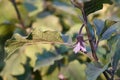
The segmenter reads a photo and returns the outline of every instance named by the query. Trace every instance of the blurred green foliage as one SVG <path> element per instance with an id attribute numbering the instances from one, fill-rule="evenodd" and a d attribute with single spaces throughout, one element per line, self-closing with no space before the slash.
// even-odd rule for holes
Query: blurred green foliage
<path id="1" fill-rule="evenodd" d="M 95 63 L 87 56 L 91 55 L 90 47 L 87 40 L 86 44 L 88 53 L 84 55 L 81 51 L 77 54 L 74 54 L 72 45 L 75 43 L 76 39 L 79 29 L 82 24 L 82 21 L 80 21 L 78 16 L 81 16 L 81 12 L 72 5 L 69 0 L 15 0 L 23 22 L 25 26 L 25 28 L 21 25 L 20 21 L 17 16 L 14 6 L 10 0 L 0 0 L 0 76 L 1 76 L 0 80 L 60 80 L 59 77 L 60 74 L 64 75 L 65 79 L 63 80 L 91 80 L 96 79 L 101 80 L 105 80 L 105 76 L 101 76 L 104 71 L 109 67 L 113 67 L 118 71 L 115 74 L 115 78 L 120 78 L 120 68 L 119 64 L 120 48 L 120 27 L 119 23 L 120 11 L 119 0 L 114 0 L 112 5 L 102 5 L 105 3 L 111 3 L 107 0 L 103 0 L 98 8 L 97 6 L 92 11 L 92 5 L 89 10 L 87 14 L 91 14 L 87 18 L 90 20 L 90 24 L 94 30 L 96 32 L 94 36 L 101 40 L 100 41 L 97 51 L 97 56 L 99 57 L 100 63 Z M 86 35 L 86 31 L 84 28 L 82 34 L 85 35 L 85 38 L 88 39 Z M 97 11 L 99 7 L 101 10 Z M 94 19 L 98 17 L 100 19 Z M 95 13 L 91 13 L 95 11 Z M 110 62 L 112 65 L 110 66 Z M 92 4 L 94 3 L 89 3 Z"/>

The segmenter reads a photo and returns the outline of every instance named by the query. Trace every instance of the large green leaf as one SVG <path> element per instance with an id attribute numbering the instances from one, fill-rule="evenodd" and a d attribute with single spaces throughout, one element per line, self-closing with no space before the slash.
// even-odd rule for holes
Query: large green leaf
<path id="1" fill-rule="evenodd" d="M 62 56 L 57 54 L 58 53 L 51 53 L 53 52 L 49 53 L 48 49 L 49 50 L 54 51 L 52 50 L 51 50 L 52 44 L 50 47 L 46 44 L 42 44 L 41 46 L 40 42 L 37 42 L 37 45 L 36 42 L 29 40 L 24 39 L 26 38 L 19 36 L 21 35 L 15 35 L 13 38 L 13 39 L 7 41 L 6 52 L 7 50 L 8 55 L 6 59 L 5 60 L 6 64 L 4 68 L 1 73 L 1 75 L 7 79 L 8 80 L 14 80 L 14 77 L 12 76 L 18 76 L 22 75 L 26 73 L 24 69 L 26 69 L 22 66 L 26 64 L 26 61 L 27 57 L 30 58 L 29 66 L 35 67 L 35 70 L 40 68 L 41 67 L 52 65 L 54 62 L 54 61 L 58 60 L 62 58 Z M 47 52 L 44 52 L 43 48 L 44 50 L 44 48 L 47 49 Z M 35 55 L 37 54 L 38 56 Z M 11 77 L 10 79 L 8 78 Z M 27 45 L 28 44 L 30 45 Z"/>
<path id="2" fill-rule="evenodd" d="M 86 72 L 87 80 L 96 80 L 99 75 L 107 69 L 108 65 L 107 63 L 103 68 L 102 66 L 101 68 L 100 63 L 88 63 L 87 66 Z"/>
<path id="3" fill-rule="evenodd" d="M 30 60 L 30 66 L 35 67 L 35 70 L 40 68 L 40 67 L 52 65 L 54 62 L 54 61 L 58 60 L 62 58 L 62 56 L 58 54 L 57 53 L 52 53 L 52 51 L 54 52 L 55 51 L 50 49 L 52 48 L 50 47 L 54 47 L 50 44 L 53 42 L 59 42 L 63 43 L 62 39 L 60 35 L 57 31 L 54 31 L 50 29 L 48 30 L 47 28 L 43 28 L 39 27 L 41 28 L 36 27 L 33 31 L 31 35 L 32 35 L 32 39 L 28 39 L 27 37 L 23 37 L 18 34 L 13 34 L 15 35 L 11 38 L 13 39 L 9 39 L 6 44 L 6 48 L 5 49 L 7 53 L 7 58 L 5 60 L 6 64 L 4 68 L 1 73 L 1 75 L 7 79 L 10 77 L 12 78 L 9 80 L 11 80 L 15 77 L 11 77 L 13 76 L 11 75 L 16 76 L 22 75 L 26 73 L 24 70 L 25 69 L 22 64 L 26 64 L 26 61 L 27 57 L 30 58 L 31 62 Z M 47 50 L 47 53 L 46 51 L 45 53 L 43 49 Z M 50 53 L 49 53 L 48 49 L 51 50 Z M 49 46 L 47 45 L 48 43 L 49 45 Z M 31 46 L 35 45 L 34 46 L 34 47 Z M 37 54 L 38 56 L 35 55 Z M 11 67 L 8 67 L 9 66 Z"/>
<path id="4" fill-rule="evenodd" d="M 25 39 L 23 39 L 20 35 L 16 34 L 12 37 L 14 38 L 12 38 L 6 42 L 6 46 L 5 51 L 7 53 L 7 57 L 5 59 L 5 63 L 6 63 L 3 69 L 0 74 L 1 75 L 3 75 L 1 76 L 7 79 L 5 80 L 17 80 L 11 75 L 19 75 L 24 73 L 24 69 L 23 64 L 25 64 L 26 60 L 25 55 L 21 53 L 20 52 L 22 48 L 22 46 L 26 43 Z M 4 45 L 3 48 L 5 47 Z"/>

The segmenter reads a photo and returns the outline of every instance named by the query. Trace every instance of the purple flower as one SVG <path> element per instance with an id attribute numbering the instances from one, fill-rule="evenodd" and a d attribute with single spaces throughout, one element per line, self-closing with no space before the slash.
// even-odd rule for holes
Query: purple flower
<path id="1" fill-rule="evenodd" d="M 84 44 L 85 40 L 84 42 L 83 37 L 84 36 L 80 35 L 77 37 L 77 41 L 74 47 L 73 51 L 76 53 L 80 51 L 87 53 L 86 52 L 86 48 Z"/>

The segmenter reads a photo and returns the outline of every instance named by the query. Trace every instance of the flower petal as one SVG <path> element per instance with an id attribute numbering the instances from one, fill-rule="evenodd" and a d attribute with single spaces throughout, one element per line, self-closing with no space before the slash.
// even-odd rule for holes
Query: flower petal
<path id="1" fill-rule="evenodd" d="M 59 79 L 61 80 L 65 79 L 64 75 L 60 73 L 58 76 Z"/>
<path id="2" fill-rule="evenodd" d="M 84 46 L 80 46 L 81 51 L 86 52 L 86 48 Z"/>
<path id="3" fill-rule="evenodd" d="M 78 42 L 75 46 L 76 47 L 72 50 L 76 53 L 80 51 L 80 43 Z"/>

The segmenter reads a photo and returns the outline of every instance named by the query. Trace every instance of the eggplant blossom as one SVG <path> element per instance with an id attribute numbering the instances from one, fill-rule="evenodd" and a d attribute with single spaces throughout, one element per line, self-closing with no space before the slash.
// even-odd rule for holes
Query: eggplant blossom
<path id="1" fill-rule="evenodd" d="M 86 51 L 86 48 L 84 44 L 85 42 L 82 35 L 80 35 L 77 37 L 77 41 L 74 47 L 73 51 L 76 53 L 78 53 L 80 51 L 86 53 L 87 49 Z"/>

